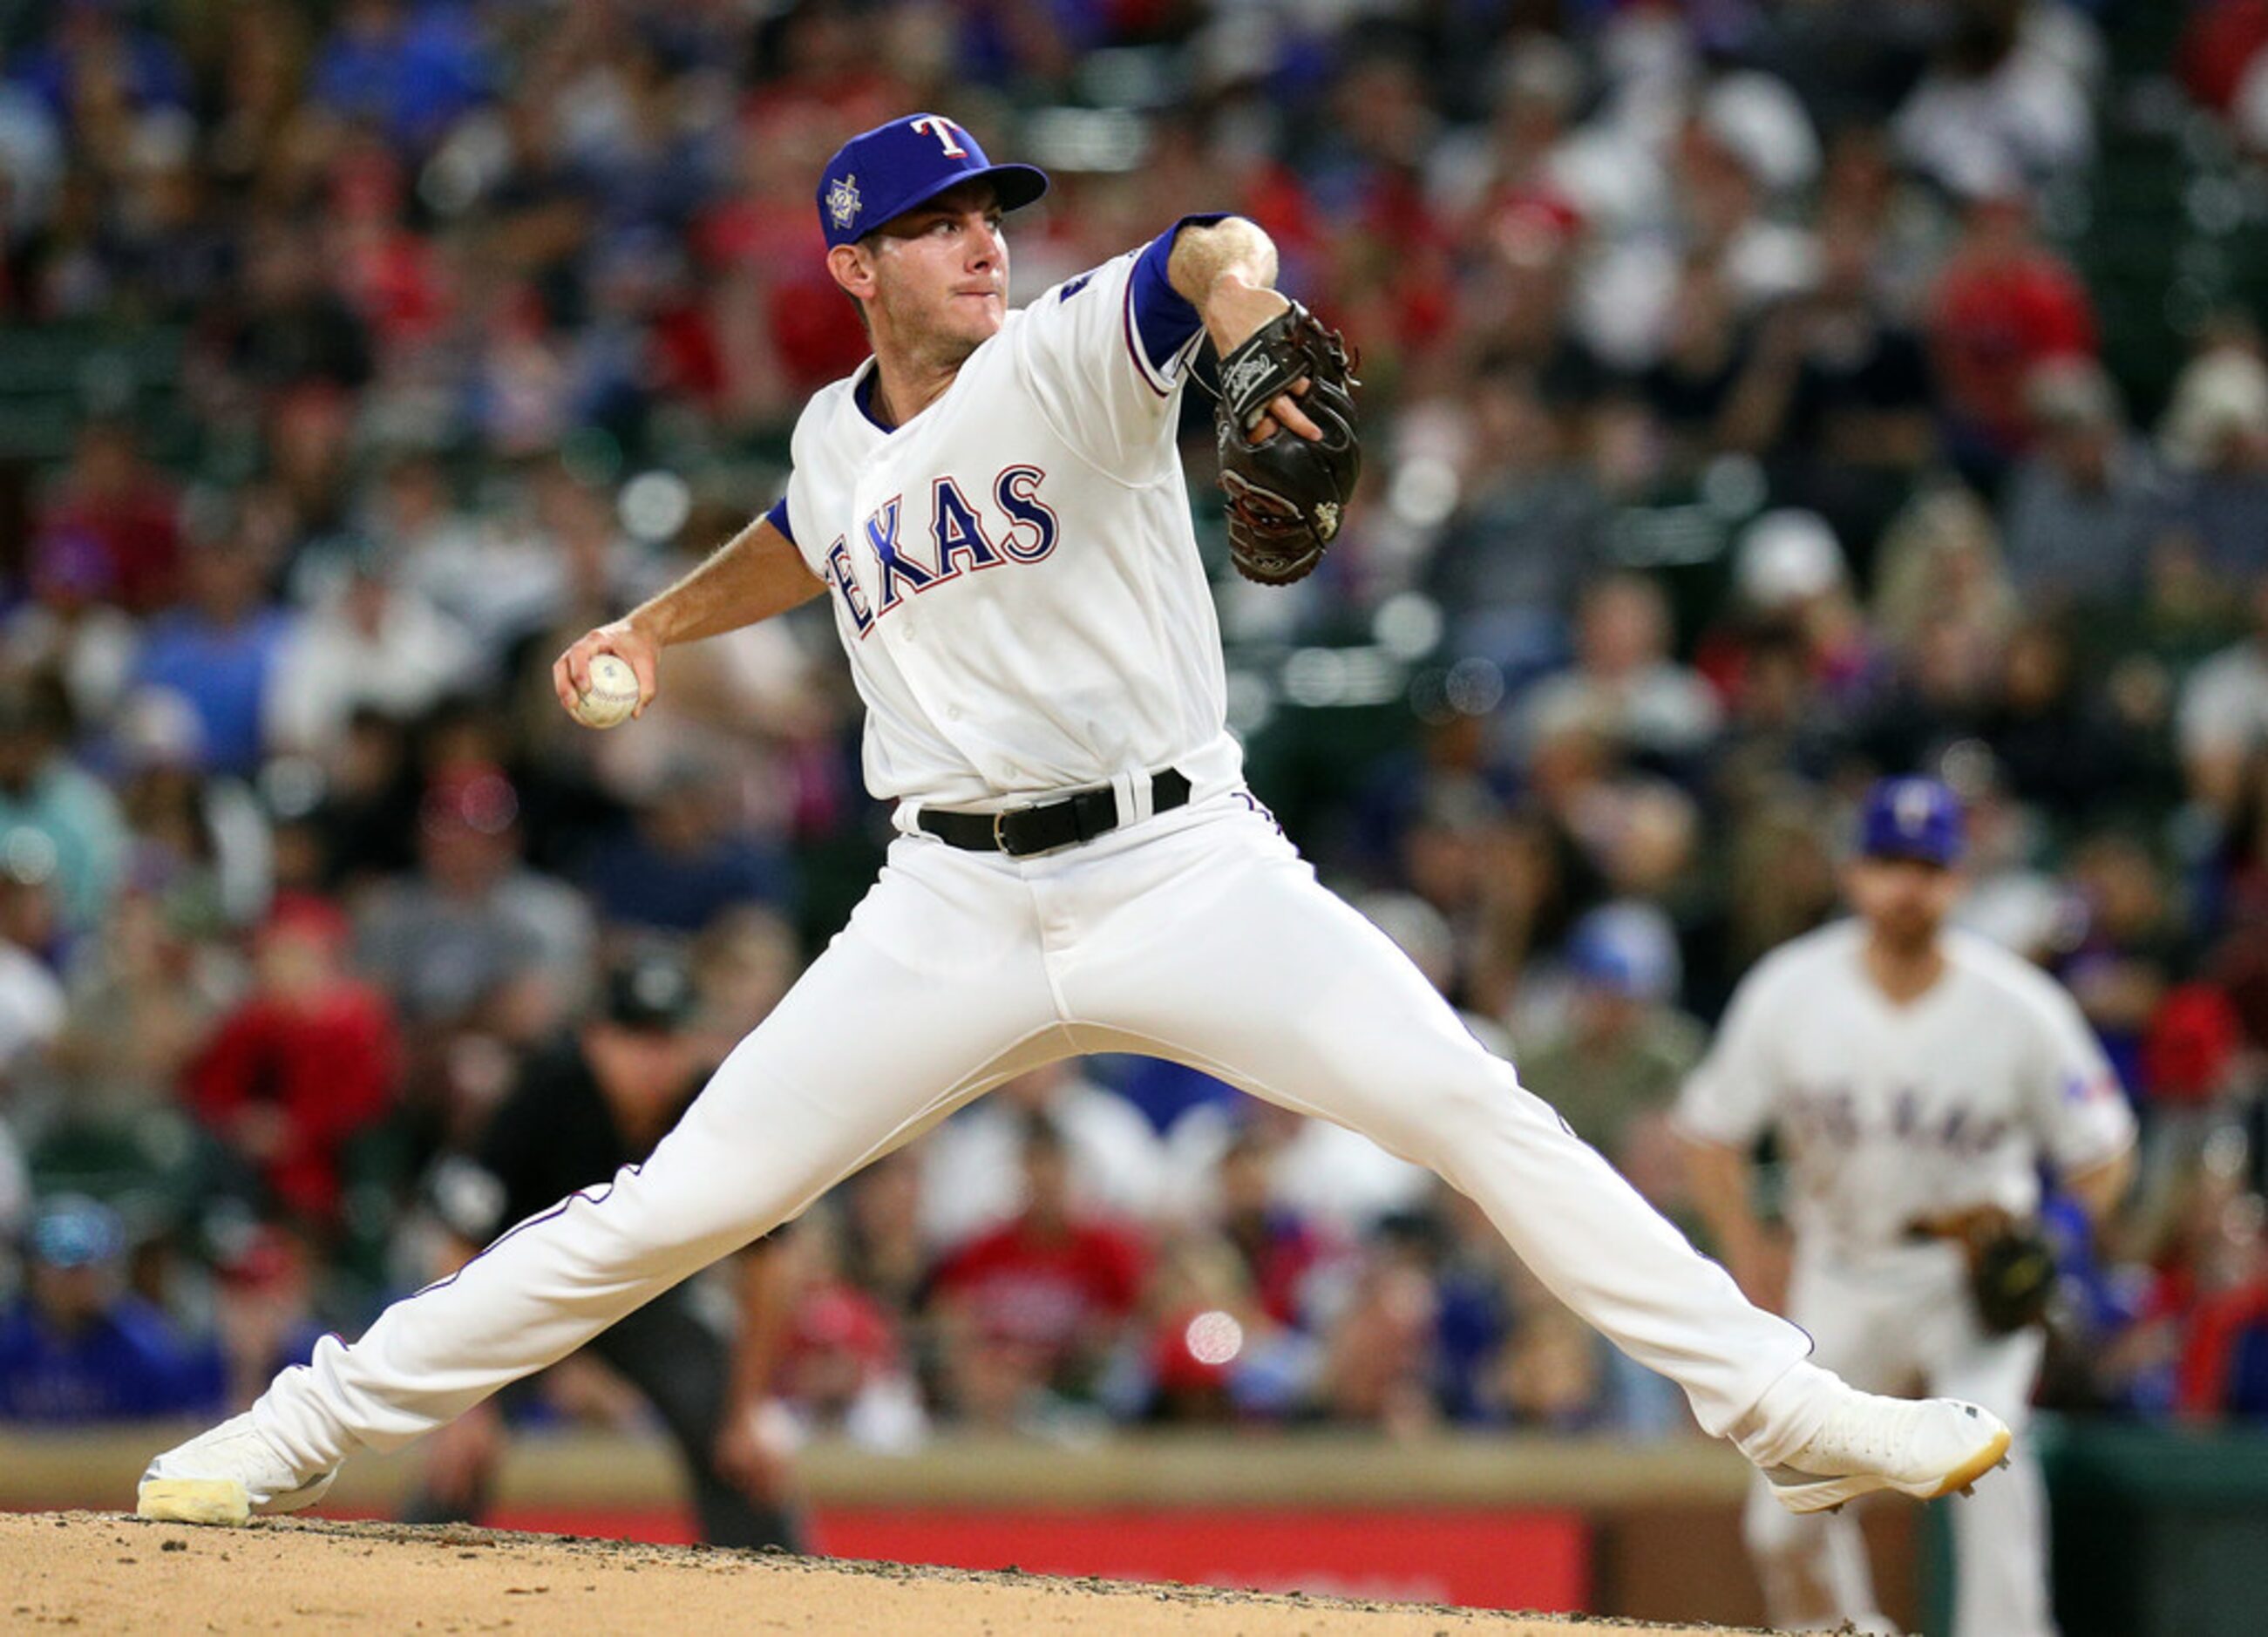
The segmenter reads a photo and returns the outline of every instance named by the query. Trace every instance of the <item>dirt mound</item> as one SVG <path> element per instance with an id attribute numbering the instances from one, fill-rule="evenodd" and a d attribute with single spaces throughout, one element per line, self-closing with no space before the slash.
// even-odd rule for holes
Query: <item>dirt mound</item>
<path id="1" fill-rule="evenodd" d="M 101 1513 L 0 1515 L 0 1625 L 18 1632 L 64 1626 L 77 1633 L 397 1632 L 667 1633 L 767 1630 L 839 1633 L 997 1633 L 1043 1631 L 1385 1637 L 1563 1637 L 1587 1631 L 1644 1631 L 1668 1637 L 1705 1629 L 1005 1574 L 991 1574 L 478 1530 L 292 1519 L 262 1521 L 246 1530 L 202 1530 Z"/>

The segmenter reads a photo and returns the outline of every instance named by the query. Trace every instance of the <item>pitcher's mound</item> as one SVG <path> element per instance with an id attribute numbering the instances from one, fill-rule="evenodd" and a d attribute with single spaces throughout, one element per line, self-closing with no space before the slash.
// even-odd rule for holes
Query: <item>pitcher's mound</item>
<path id="1" fill-rule="evenodd" d="M 1726 1627 L 1678 1627 L 1597 1619 L 1509 1614 L 1300 1596 L 874 1564 L 479 1530 L 284 1518 L 238 1529 L 200 1529 L 107 1514 L 0 1514 L 0 1626 L 20 1632 L 65 1626 L 76 1633 L 696 1633 L 762 1631 L 913 1634 L 917 1637 L 1039 1632 L 1385 1637 L 1558 1637 L 1608 1630 L 1723 1637 Z"/>

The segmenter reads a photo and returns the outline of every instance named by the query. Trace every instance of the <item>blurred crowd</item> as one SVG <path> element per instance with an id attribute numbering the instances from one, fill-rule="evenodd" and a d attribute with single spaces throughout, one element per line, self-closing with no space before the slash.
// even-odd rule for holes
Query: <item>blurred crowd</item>
<path id="1" fill-rule="evenodd" d="M 801 401 L 864 356 L 857 316 L 824 273 L 812 189 L 843 136 L 908 108 L 940 107 L 1058 185 L 1011 228 L 1021 297 L 1208 208 L 1251 215 L 1282 247 L 1285 281 L 1360 345 L 1370 467 L 1324 571 L 1284 594 L 1218 577 L 1235 726 L 1294 837 L 1571 1121 L 1674 1217 L 1688 1211 L 1665 1109 L 1736 979 L 1764 950 L 1833 915 L 1846 805 L 1874 772 L 1935 772 L 1970 804 L 1974 880 L 1963 918 L 2061 977 L 2106 1042 L 2147 1132 L 2138 1194 L 2100 1243 L 2069 1231 L 2051 1399 L 2134 1417 L 2268 1415 L 2268 1227 L 2260 1147 L 2268 1008 L 2268 361 L 2250 312 L 2153 320 L 2172 388 L 2146 399 L 2103 366 L 2104 318 L 2067 245 L 2108 120 L 2146 82 L 2234 152 L 2268 146 L 2268 6 L 2191 0 L 2177 52 L 2128 48 L 2155 0 L 56 0 L 0 11 L 0 410 L 34 341 L 164 357 L 158 380 L 96 365 L 72 374 L 66 453 L 0 465 L 0 1415 L 45 1423 L 217 1409 L 438 1270 L 494 1112 L 563 1040 L 676 1098 L 777 1000 L 870 876 L 885 832 L 857 782 L 858 717 L 822 613 L 672 653 L 661 704 L 627 732 L 589 734 L 557 711 L 547 669 L 563 644 L 668 579 L 776 498 Z M 1683 1401 L 1595 1341 L 1428 1175 L 1167 1064 L 1103 1058 L 1029 1075 L 839 1190 L 785 1240 L 793 1301 L 775 1390 L 802 1422 L 895 1445 L 942 1421 L 1061 1429 L 1114 1419 L 1680 1430 Z M 681 962 L 700 1005 L 665 1023 L 611 1011 L 604 974 L 632 957 Z M 1208 420 L 1190 404 L 1190 486 L 1217 571 Z M 586 1383 L 556 1412 L 608 1413 Z"/>

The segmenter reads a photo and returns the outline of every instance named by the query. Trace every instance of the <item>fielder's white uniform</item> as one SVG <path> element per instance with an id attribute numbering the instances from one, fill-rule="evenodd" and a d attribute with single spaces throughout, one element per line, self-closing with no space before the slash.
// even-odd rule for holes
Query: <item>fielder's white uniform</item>
<path id="1" fill-rule="evenodd" d="M 1226 731 L 1220 645 L 1173 432 L 1198 318 L 1165 277 L 1172 233 L 1043 294 L 968 357 L 948 391 L 902 428 L 885 430 L 862 407 L 873 365 L 816 395 L 798 424 L 782 524 L 828 588 L 841 639 L 868 711 L 865 773 L 902 830 L 871 893 L 775 1013 L 739 1045 L 651 1159 L 513 1228 L 455 1276 L 394 1306 L 351 1347 L 329 1338 L 254 1405 L 254 1424 L 311 1471 L 427 1432 L 512 1379 L 558 1360 L 635 1306 L 801 1210 L 833 1184 L 991 1087 L 1039 1062 L 1094 1050 L 1152 1052 L 1198 1066 L 1264 1098 L 1359 1129 L 1472 1195 L 1555 1293 L 1638 1359 L 1683 1384 L 1702 1425 L 1770 1463 L 1808 1437 L 1831 1380 L 1802 1364 L 1809 1343 L 1786 1321 L 1759 1311 L 1475 1040 L 1388 939 L 1324 889 L 1241 784 L 1240 748 Z M 1106 784 L 1116 789 L 1120 826 L 1087 843 L 1025 859 L 954 849 L 914 826 L 923 807 L 991 809 Z M 1150 775 L 1174 767 L 1194 785 L 1186 806 L 1152 813 Z"/>
<path id="2" fill-rule="evenodd" d="M 1675 1119 L 1692 1137 L 1743 1149 L 1776 1127 L 1788 1163 L 1794 1257 L 1787 1309 L 1816 1341 L 1815 1360 L 1863 1390 L 1900 1392 L 1918 1375 L 1932 1394 L 1972 1399 L 2020 1430 L 2010 1471 L 1955 1508 L 1957 1637 L 2032 1637 L 2054 1631 L 2047 1595 L 2044 1500 L 2036 1466 L 2021 1436 L 2044 1342 L 2037 1330 L 1991 1338 L 1976 1323 L 1961 1250 L 1947 1242 L 1911 1242 L 1905 1230 L 1916 1219 L 1991 1204 L 2024 1218 L 2038 1207 L 2042 1161 L 2068 1174 L 2110 1161 L 2133 1140 L 2134 1122 L 2110 1068 L 2071 997 L 2042 971 L 1997 945 L 1958 930 L 1941 934 L 1945 974 L 1918 999 L 1898 1006 L 1883 994 L 1863 968 L 1864 925 L 1846 920 L 1793 940 L 1761 962 L 1737 989 L 1713 1049 L 1683 1088 Z M 1874 1615 L 1862 1539 L 1848 1516 L 1791 1516 L 1772 1502 L 1760 1478 L 1747 1510 L 1748 1538 L 1766 1572 L 1829 1591 L 1848 1619 Z"/>

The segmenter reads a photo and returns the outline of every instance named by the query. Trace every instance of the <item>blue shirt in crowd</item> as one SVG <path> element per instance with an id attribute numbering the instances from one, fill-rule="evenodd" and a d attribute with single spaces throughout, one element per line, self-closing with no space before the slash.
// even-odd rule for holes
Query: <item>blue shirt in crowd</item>
<path id="1" fill-rule="evenodd" d="M 55 1425 L 218 1413 L 225 1396 L 225 1368 L 217 1346 L 187 1344 L 159 1310 L 137 1297 L 124 1297 L 77 1335 L 63 1336 L 26 1301 L 20 1301 L 0 1320 L 0 1421 Z"/>

